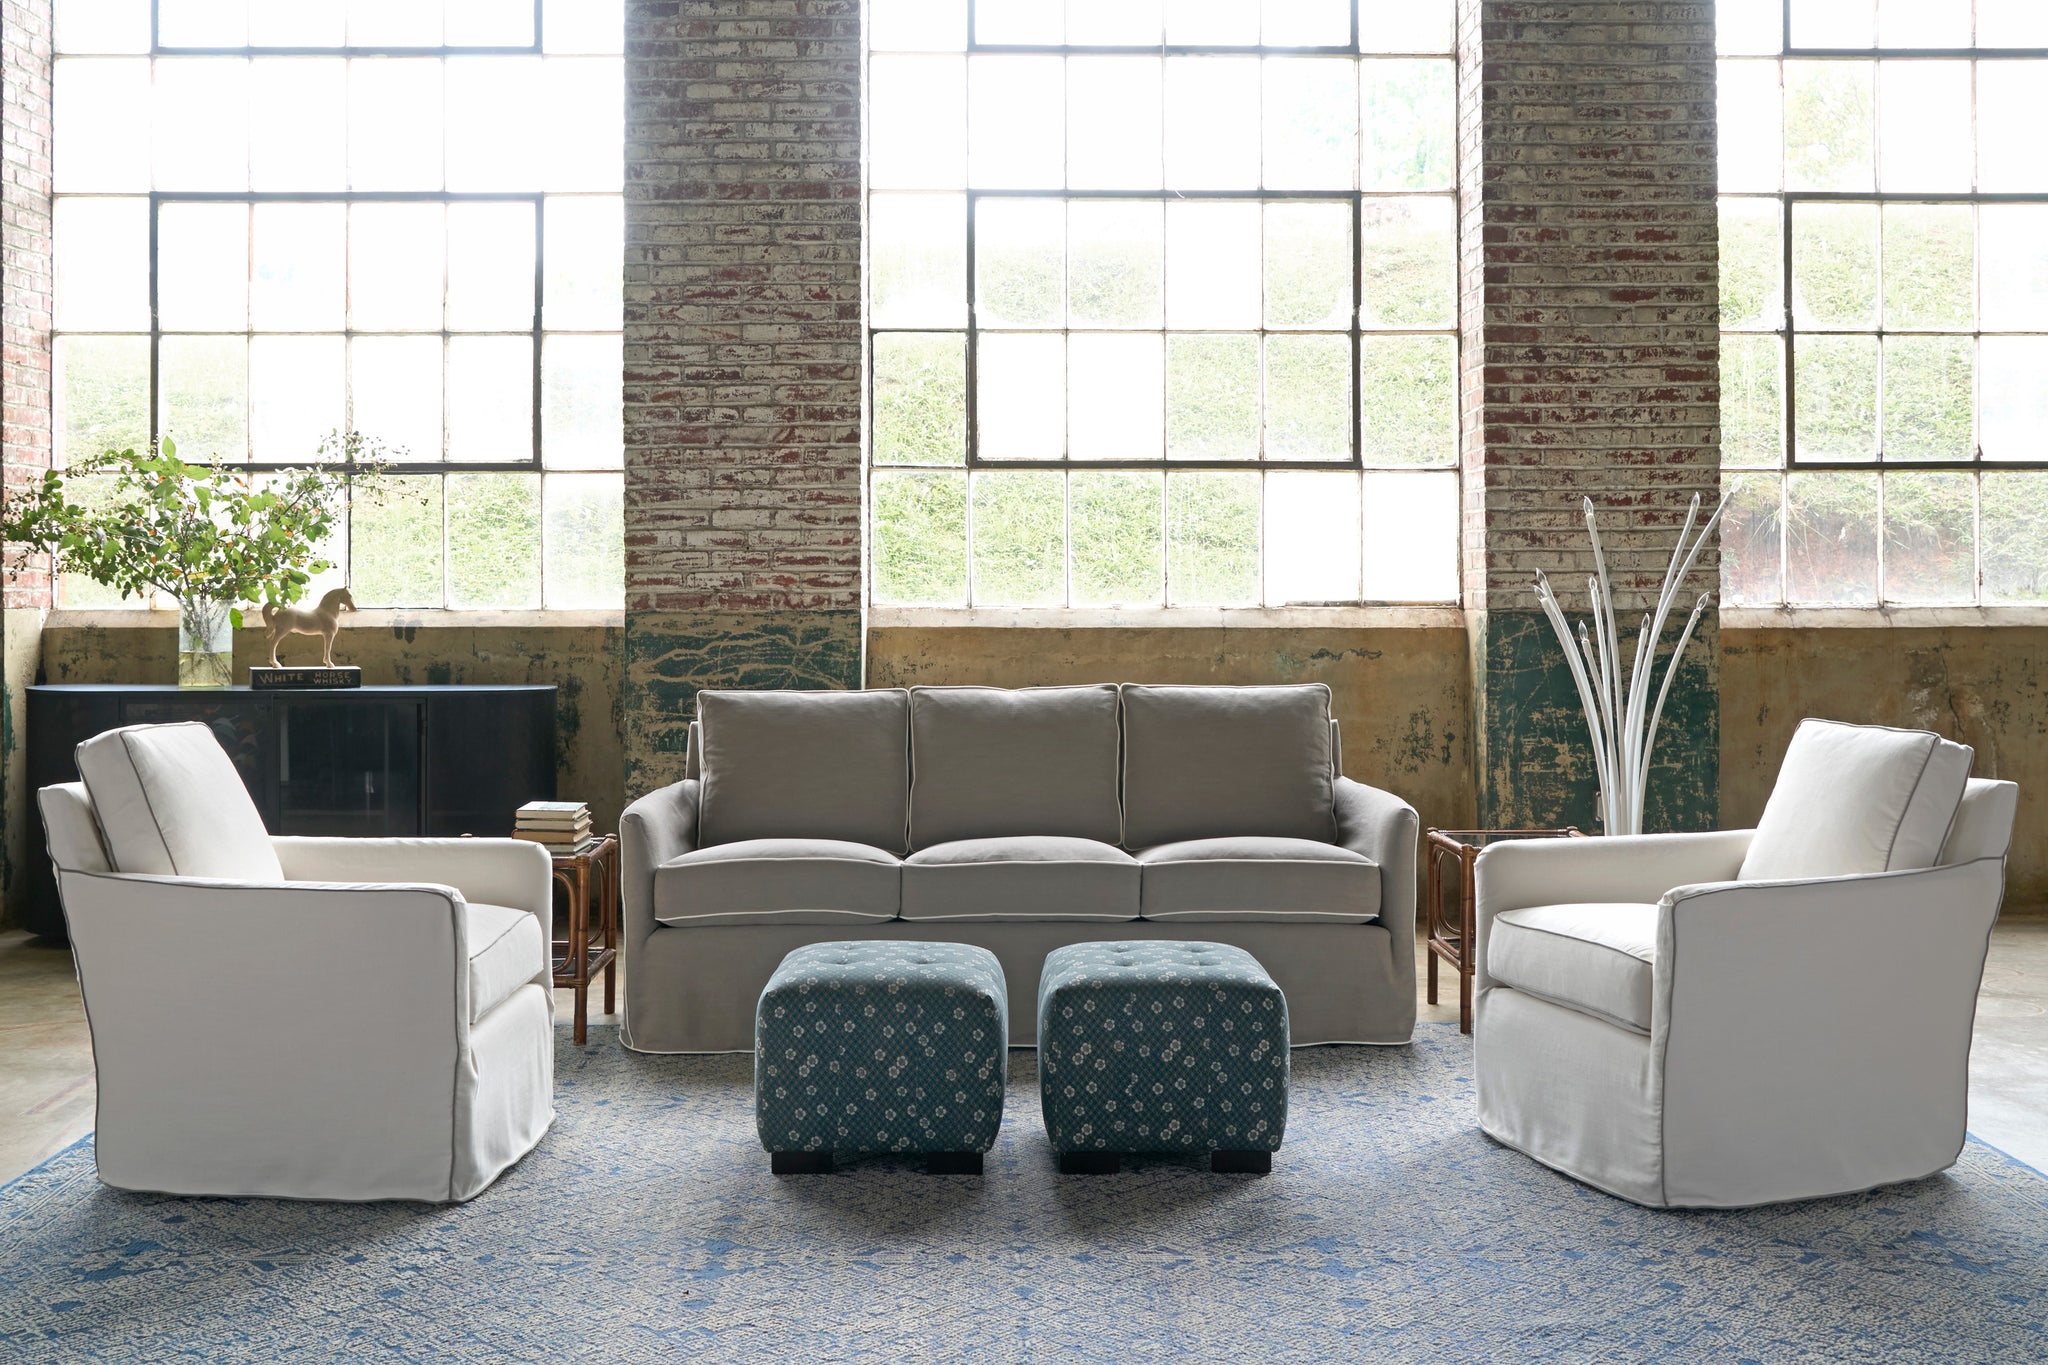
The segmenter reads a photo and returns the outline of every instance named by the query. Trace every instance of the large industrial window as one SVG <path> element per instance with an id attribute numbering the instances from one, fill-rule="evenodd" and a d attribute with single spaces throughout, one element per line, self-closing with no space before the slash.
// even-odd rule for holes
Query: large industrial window
<path id="1" fill-rule="evenodd" d="M 2048 3 L 2021 0 L 1719 0 L 1724 462 L 1739 489 L 1724 531 L 1723 588 L 1731 605 L 1991 604 L 2037 601 L 2048 595 L 2048 170 L 2039 140 L 2048 120 Z"/>
<path id="2" fill-rule="evenodd" d="M 614 608 L 622 602 L 621 472 L 622 24 L 619 0 L 347 0 L 57 0 L 54 88 L 56 411 L 59 462 L 170 436 L 185 459 L 218 459 L 263 471 L 315 461 L 326 433 L 352 428 L 387 445 L 395 474 L 378 497 L 359 489 L 329 556 L 361 607 Z M 107 605 L 107 590 L 67 581 L 67 605 Z"/>
<path id="3" fill-rule="evenodd" d="M 1457 597 L 1456 187 L 1453 9 L 1448 0 L 1385 5 L 1338 0 L 1244 3 L 875 0 L 867 84 L 872 600 L 891 605 L 1126 608 L 1453 600 Z"/>

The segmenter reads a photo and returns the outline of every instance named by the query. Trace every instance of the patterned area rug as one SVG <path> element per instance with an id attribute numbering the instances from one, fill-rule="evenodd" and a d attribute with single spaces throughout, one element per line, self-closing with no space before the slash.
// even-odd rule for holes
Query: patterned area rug
<path id="1" fill-rule="evenodd" d="M 1150 1163 L 1111 1177 L 1056 1177 L 1037 1112 L 1032 1053 L 1013 1053 L 1008 1115 L 985 1178 L 938 1177 L 876 1161 L 834 1175 L 773 1179 L 752 1132 L 748 1059 L 636 1057 L 602 1029 L 580 1050 L 562 1032 L 558 1124 L 540 1148 L 472 1204 L 449 1208 L 180 1199 L 119 1193 L 96 1184 L 88 1140 L 0 1191 L 0 1361 L 1041 1361 L 1424 1361 L 2007 1362 L 2048 1360 L 2048 1179 L 1973 1141 L 1951 1173 L 1872 1194 L 1742 1213 L 1651 1213 L 1579 1186 L 1487 1141 L 1473 1128 L 1468 1042 L 1448 1026 L 1423 1026 L 1413 1048 L 1298 1051 L 1287 1139 L 1270 1177 L 1214 1176 L 1192 1164 Z"/>

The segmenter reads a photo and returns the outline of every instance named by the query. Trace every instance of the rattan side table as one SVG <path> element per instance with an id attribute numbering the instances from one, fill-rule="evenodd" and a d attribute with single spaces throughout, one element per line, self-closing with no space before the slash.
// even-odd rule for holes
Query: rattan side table
<path id="1" fill-rule="evenodd" d="M 620 913 L 620 856 L 617 835 L 601 835 L 594 844 L 577 852 L 551 854 L 554 881 L 563 887 L 568 905 L 567 937 L 552 943 L 552 985 L 573 990 L 573 1041 L 579 1045 L 586 1043 L 589 986 L 601 970 L 604 982 L 604 1014 L 614 1013 Z M 593 931 L 599 935 L 598 943 L 591 943 Z"/>
<path id="2" fill-rule="evenodd" d="M 1450 830 L 1431 828 L 1426 833 L 1425 925 L 1427 932 L 1427 1003 L 1438 1003 L 1439 960 L 1449 964 L 1460 977 L 1460 1030 L 1471 1034 L 1473 1019 L 1472 984 L 1474 965 L 1468 958 L 1467 946 L 1474 941 L 1474 871 L 1479 852 L 1490 843 L 1511 839 L 1585 837 L 1575 826 L 1555 829 Z M 1458 860 L 1458 900 L 1455 922 L 1446 906 L 1445 862 L 1451 858 Z"/>

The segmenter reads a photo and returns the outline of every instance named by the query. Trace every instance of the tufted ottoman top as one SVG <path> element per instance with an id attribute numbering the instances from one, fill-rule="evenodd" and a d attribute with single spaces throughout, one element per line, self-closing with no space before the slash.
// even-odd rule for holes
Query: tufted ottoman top
<path id="1" fill-rule="evenodd" d="M 1126 989 L 1143 985 L 1232 985 L 1279 994 L 1279 989 L 1256 958 L 1238 947 L 1207 941 L 1129 940 L 1070 945 L 1047 955 L 1041 977 L 1038 999 L 1041 1005 L 1055 992 L 1094 986 L 1111 989 Z"/>

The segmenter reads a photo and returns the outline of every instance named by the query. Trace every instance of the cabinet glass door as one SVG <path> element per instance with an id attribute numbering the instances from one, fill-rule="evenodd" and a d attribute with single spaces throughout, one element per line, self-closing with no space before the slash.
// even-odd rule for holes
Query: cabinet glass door
<path id="1" fill-rule="evenodd" d="M 418 707 L 409 702 L 323 701 L 280 707 L 277 768 L 281 834 L 364 837 L 416 835 L 420 832 Z"/>

